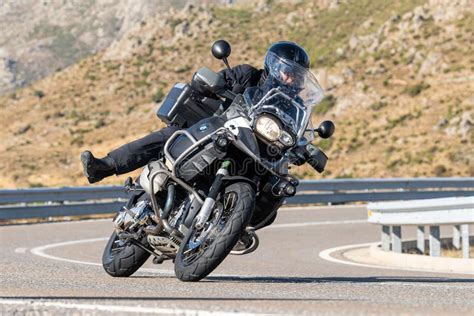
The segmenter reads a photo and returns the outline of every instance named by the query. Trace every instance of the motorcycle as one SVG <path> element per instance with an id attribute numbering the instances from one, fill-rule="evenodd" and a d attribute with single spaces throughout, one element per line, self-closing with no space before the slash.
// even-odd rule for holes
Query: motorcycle
<path id="1" fill-rule="evenodd" d="M 129 177 L 124 186 L 131 194 L 130 199 L 113 220 L 115 229 L 105 248 L 102 260 L 105 271 L 113 277 L 128 277 L 138 270 L 151 255 L 155 264 L 160 264 L 167 260 L 173 260 L 176 277 L 183 281 L 198 281 L 210 274 L 229 254 L 244 254 L 254 251 L 258 245 L 258 238 L 254 231 L 266 225 L 286 198 L 295 195 L 299 181 L 288 173 L 290 164 L 308 163 L 320 173 L 324 170 L 328 157 L 311 143 L 314 133 L 325 139 L 334 133 L 334 124 L 330 121 L 323 121 L 317 129 L 312 129 L 310 118 L 313 106 L 321 101 L 323 94 L 318 82 L 308 70 L 301 71 L 302 85 L 296 90 L 286 89 L 284 85 L 270 82 L 260 87 L 247 88 L 242 94 L 227 90 L 223 78 L 205 66 L 195 73 L 193 81 L 218 98 L 197 95 L 188 84 L 176 84 L 168 94 L 157 113 L 158 117 L 166 123 L 186 127 L 175 132 L 167 141 L 163 149 L 164 155 L 149 163 L 135 182 Z M 213 44 L 212 53 L 230 69 L 228 61 L 231 49 L 227 42 L 220 40 Z M 269 67 L 270 75 L 281 66 L 282 61 L 277 59 Z M 243 250 L 233 249 L 240 239 L 250 241 Z M 270 213 L 260 214 L 255 210 L 269 209 Z M 277 202 L 269 202 L 268 196 L 275 198 Z M 258 224 L 251 218 L 260 218 Z"/>

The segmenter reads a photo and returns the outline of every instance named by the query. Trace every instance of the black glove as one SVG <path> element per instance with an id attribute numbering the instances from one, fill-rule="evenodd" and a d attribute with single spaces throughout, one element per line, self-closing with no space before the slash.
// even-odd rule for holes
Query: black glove
<path id="1" fill-rule="evenodd" d="M 306 149 L 309 155 L 309 160 L 308 158 L 307 163 L 311 165 L 317 172 L 321 173 L 324 171 L 328 158 L 323 151 L 311 144 L 306 144 Z"/>
<path id="2" fill-rule="evenodd" d="M 304 164 L 307 160 L 309 158 L 308 153 L 305 146 L 298 146 L 291 151 L 290 162 L 295 165 L 300 166 Z"/>
<path id="3" fill-rule="evenodd" d="M 300 166 L 306 163 L 310 164 L 314 169 L 320 173 L 324 171 L 328 158 L 322 151 L 310 143 L 305 146 L 300 146 L 295 148 L 291 152 L 290 162 L 295 165 Z"/>
<path id="4" fill-rule="evenodd" d="M 194 74 L 193 77 L 191 81 L 191 86 L 194 92 L 195 92 L 201 96 L 216 99 L 218 99 L 218 96 L 213 92 L 209 90 L 209 87 L 208 87 L 201 82 L 200 80 L 196 80 L 196 76 Z"/>
<path id="5" fill-rule="evenodd" d="M 242 94 L 244 92 L 245 88 L 239 84 L 238 83 L 234 85 L 232 89 L 232 92 L 236 94 Z"/>

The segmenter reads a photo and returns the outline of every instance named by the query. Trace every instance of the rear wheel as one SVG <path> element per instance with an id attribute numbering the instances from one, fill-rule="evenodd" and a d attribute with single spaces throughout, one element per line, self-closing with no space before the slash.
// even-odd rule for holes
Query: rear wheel
<path id="1" fill-rule="evenodd" d="M 133 244 L 127 243 L 119 239 L 115 231 L 111 236 L 104 250 L 102 261 L 103 267 L 108 274 L 114 277 L 128 277 L 137 271 L 146 261 L 149 257 L 150 253 Z"/>
<path id="2" fill-rule="evenodd" d="M 216 200 L 216 208 L 209 220 L 202 229 L 193 228 L 189 230 L 182 243 L 175 260 L 175 273 L 177 278 L 183 281 L 199 281 L 213 271 L 224 259 L 230 252 L 239 239 L 240 235 L 246 227 L 252 215 L 255 204 L 255 194 L 254 190 L 250 184 L 243 182 L 238 182 L 229 185 L 223 189 Z"/>

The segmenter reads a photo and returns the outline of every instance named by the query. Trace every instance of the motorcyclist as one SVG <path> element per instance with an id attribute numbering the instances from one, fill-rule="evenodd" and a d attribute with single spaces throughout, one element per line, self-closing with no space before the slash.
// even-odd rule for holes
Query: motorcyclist
<path id="1" fill-rule="evenodd" d="M 262 87 L 266 84 L 274 84 L 277 80 L 282 89 L 286 89 L 288 94 L 297 97 L 302 85 L 301 71 L 294 71 L 298 68 L 308 71 L 310 63 L 308 55 L 302 47 L 293 42 L 281 41 L 271 45 L 266 54 L 264 65 L 264 69 L 258 69 L 247 64 L 239 65 L 230 69 L 224 69 L 218 73 L 224 78 L 228 88 L 236 93 L 242 93 L 247 87 Z M 114 174 L 124 174 L 144 166 L 150 161 L 161 155 L 165 142 L 179 127 L 171 125 L 157 131 L 124 145 L 110 152 L 104 158 L 97 158 L 89 151 L 85 151 L 80 155 L 85 175 L 90 183 L 94 183 Z M 281 205 L 284 199 L 274 197 L 262 196 L 260 203 L 257 199 L 255 215 L 251 223 L 262 223 L 266 226 L 272 223 L 276 216 L 276 211 Z M 191 82 L 191 86 L 199 91 L 200 87 L 195 82 Z M 279 65 L 277 69 L 269 69 L 273 65 Z M 280 59 L 279 63 L 274 63 L 275 58 Z"/>
<path id="2" fill-rule="evenodd" d="M 167 139 L 179 128 L 171 125 L 137 140 L 133 141 L 118 148 L 112 151 L 102 158 L 98 159 L 89 151 L 84 151 L 81 155 L 81 160 L 83 165 L 84 173 L 90 183 L 94 183 L 100 181 L 104 178 L 116 174 L 118 175 L 130 172 L 144 166 L 151 160 L 159 156 Z M 276 56 L 285 60 L 293 61 L 302 67 L 308 69 L 309 67 L 309 59 L 307 54 L 303 48 L 292 42 L 282 41 L 274 44 L 268 49 L 265 60 L 265 69 L 258 69 L 246 64 L 227 69 L 220 71 L 220 75 L 223 76 L 229 89 L 235 92 L 242 92 L 246 87 L 260 86 L 265 84 L 269 71 L 268 67 L 269 61 L 268 59 Z M 295 85 L 299 79 L 292 76 L 292 69 L 289 66 L 285 69 L 279 69 L 278 72 L 282 75 L 279 79 L 291 86 Z"/>

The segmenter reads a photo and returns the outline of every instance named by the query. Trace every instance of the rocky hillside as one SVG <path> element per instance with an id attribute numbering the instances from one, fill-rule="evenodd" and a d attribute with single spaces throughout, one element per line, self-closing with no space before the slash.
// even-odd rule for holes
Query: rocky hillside
<path id="1" fill-rule="evenodd" d="M 91 149 L 100 156 L 117 146 L 163 126 L 154 115 L 157 104 L 176 81 L 188 81 L 193 72 L 203 64 L 217 70 L 223 66 L 211 58 L 210 47 L 214 39 L 225 38 L 233 45 L 232 65 L 244 62 L 261 67 L 266 47 L 272 42 L 283 39 L 298 41 L 310 51 L 314 70 L 326 91 L 326 97 L 315 110 L 314 123 L 330 118 L 336 122 L 336 135 L 329 141 L 316 142 L 327 152 L 330 159 L 324 177 L 460 176 L 474 176 L 474 18 L 471 1 L 424 0 L 408 1 L 361 0 L 353 1 L 264 1 L 234 6 L 188 6 L 183 10 L 152 17 L 138 24 L 108 48 L 28 87 L 0 98 L 0 122 L 4 128 L 0 132 L 0 187 L 51 186 L 87 184 L 81 173 L 79 154 L 83 149 Z M 305 177 L 321 177 L 304 167 L 293 171 Z M 104 184 L 123 182 L 122 176 L 109 178 Z"/>
<path id="2" fill-rule="evenodd" d="M 114 40 L 122 37 L 130 28 L 144 20 L 172 6 L 182 9 L 188 0 L 171 1 L 167 0 L 123 0 L 119 1 L 103 0 L 71 1 L 43 0 L 45 1 L 23 0 L 21 1 L 0 1 L 0 94 L 28 84 L 53 72 L 58 71 L 88 55 L 105 48 Z M 221 2 L 220 1 L 196 1 L 194 2 Z"/>

